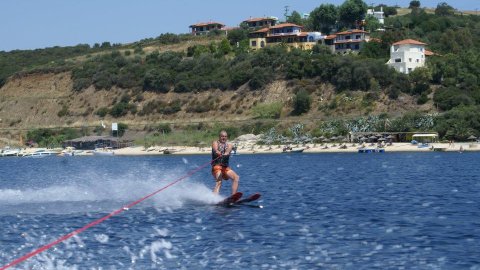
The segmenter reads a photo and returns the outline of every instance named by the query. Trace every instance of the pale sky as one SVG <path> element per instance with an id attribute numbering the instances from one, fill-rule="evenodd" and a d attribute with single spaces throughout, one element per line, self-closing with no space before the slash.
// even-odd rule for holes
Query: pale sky
<path id="1" fill-rule="evenodd" d="M 73 46 L 81 43 L 91 45 L 108 41 L 112 43 L 128 43 L 147 38 L 153 38 L 168 32 L 177 34 L 189 32 L 189 25 L 212 20 L 220 22 L 230 26 L 236 26 L 242 21 L 251 17 L 274 16 L 284 20 L 285 6 L 289 6 L 290 12 L 294 10 L 303 13 L 308 13 L 323 3 L 331 3 L 339 6 L 344 0 L 245 0 L 239 1 L 199 0 L 51 0 L 0 0 L 0 51 L 8 51 L 18 49 L 32 49 L 59 46 Z M 422 7 L 436 7 L 439 2 L 445 2 L 459 10 L 475 10 L 480 9 L 480 0 L 420 0 Z M 365 3 L 377 5 L 381 3 L 389 5 L 398 5 L 402 7 L 408 7 L 410 0 L 372 0 Z"/>

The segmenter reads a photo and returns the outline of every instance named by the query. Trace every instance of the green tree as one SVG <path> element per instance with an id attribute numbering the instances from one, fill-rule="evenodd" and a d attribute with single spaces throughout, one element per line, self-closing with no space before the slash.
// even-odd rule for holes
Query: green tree
<path id="1" fill-rule="evenodd" d="M 228 31 L 227 38 L 232 46 L 237 46 L 241 41 L 249 39 L 248 38 L 248 30 L 241 28 L 237 28 L 239 29 L 235 29 Z"/>
<path id="2" fill-rule="evenodd" d="M 455 11 L 453 7 L 449 5 L 445 2 L 442 2 L 438 4 L 435 10 L 435 14 L 439 16 L 450 16 L 454 15 L 454 11 Z"/>
<path id="3" fill-rule="evenodd" d="M 297 93 L 294 98 L 293 105 L 294 103 L 294 107 L 293 114 L 296 115 L 300 115 L 309 111 L 311 106 L 311 97 L 307 91 L 303 89 L 302 89 L 297 92 Z"/>
<path id="4" fill-rule="evenodd" d="M 296 11 L 293 11 L 290 15 L 289 17 L 288 15 L 287 21 L 288 23 L 292 23 L 298 25 L 302 25 L 304 24 L 303 19 L 300 13 Z"/>
<path id="5" fill-rule="evenodd" d="M 367 15 L 365 19 L 366 26 L 366 30 L 372 32 L 380 28 L 381 26 L 381 25 L 378 19 L 372 15 Z"/>
<path id="6" fill-rule="evenodd" d="M 361 0 L 346 0 L 339 8 L 339 20 L 344 27 L 351 28 L 355 28 L 358 23 L 363 19 L 367 11 L 367 7 L 366 3 Z"/>
<path id="7" fill-rule="evenodd" d="M 335 25 L 337 21 L 338 15 L 338 9 L 335 5 L 331 4 L 323 4 L 311 11 L 309 18 L 309 25 L 312 30 L 319 30 L 323 33 L 330 34 L 332 29 Z"/>
<path id="8" fill-rule="evenodd" d="M 429 68 L 425 67 L 419 67 L 414 70 L 408 75 L 413 85 L 412 91 L 411 93 L 415 95 L 420 95 L 429 90 L 430 86 L 430 82 L 432 79 L 432 73 Z"/>
<path id="9" fill-rule="evenodd" d="M 411 9 L 420 8 L 421 4 L 419 0 L 414 0 L 410 2 L 409 7 Z"/>

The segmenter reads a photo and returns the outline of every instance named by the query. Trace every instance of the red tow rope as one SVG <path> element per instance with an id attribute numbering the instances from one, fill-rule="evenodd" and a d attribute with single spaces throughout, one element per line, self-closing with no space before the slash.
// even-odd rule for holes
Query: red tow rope
<path id="1" fill-rule="evenodd" d="M 1 267 L 0 270 L 4 270 L 11 267 L 16 265 L 44 251 L 49 249 L 54 246 L 73 236 L 81 233 L 89 228 L 101 223 L 106 220 L 125 211 L 164 190 L 185 179 L 191 176 L 195 173 L 199 171 L 213 162 L 213 160 L 204 164 L 189 172 L 185 175 L 170 183 L 156 191 L 152 193 L 117 210 L 112 212 L 111 213 L 88 224 L 81 228 L 71 232 L 46 245 L 43 246 Z"/>

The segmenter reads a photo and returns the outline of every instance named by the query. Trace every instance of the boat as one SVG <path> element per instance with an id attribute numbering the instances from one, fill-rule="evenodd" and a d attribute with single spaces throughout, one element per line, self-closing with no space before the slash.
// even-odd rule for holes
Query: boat
<path id="1" fill-rule="evenodd" d="M 306 149 L 302 148 L 294 149 L 290 147 L 284 147 L 282 151 L 282 153 L 301 153 Z"/>
<path id="2" fill-rule="evenodd" d="M 69 146 L 68 146 L 57 155 L 62 156 L 66 156 L 64 157 L 73 156 L 84 155 L 84 151 L 82 150 L 76 150 L 75 147 Z"/>
<path id="3" fill-rule="evenodd" d="M 110 147 L 105 147 L 101 148 L 96 148 L 93 152 L 94 155 L 105 156 L 110 156 L 114 155 L 114 152 L 112 148 Z"/>
<path id="4" fill-rule="evenodd" d="M 17 148 L 13 149 L 7 146 L 8 147 L 6 147 L 0 151 L 0 156 L 4 157 L 11 156 L 18 156 L 21 151 L 21 150 Z"/>
<path id="5" fill-rule="evenodd" d="M 39 149 L 35 151 L 30 153 L 26 153 L 22 156 L 24 157 L 39 158 L 40 158 L 48 156 L 55 156 L 59 154 L 59 152 L 54 150 L 43 149 Z"/>

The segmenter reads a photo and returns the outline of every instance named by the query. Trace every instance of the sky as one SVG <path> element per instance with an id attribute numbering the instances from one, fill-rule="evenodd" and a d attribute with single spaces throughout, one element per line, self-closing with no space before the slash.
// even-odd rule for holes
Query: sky
<path id="1" fill-rule="evenodd" d="M 344 0 L 245 0 L 239 1 L 199 0 L 47 0 L 0 0 L 0 51 L 5 51 L 43 48 L 57 46 L 74 46 L 78 44 L 93 44 L 107 41 L 111 43 L 128 43 L 138 41 L 145 38 L 154 38 L 163 33 L 189 33 L 189 25 L 201 22 L 214 21 L 220 22 L 229 26 L 236 26 L 242 21 L 251 17 L 274 16 L 284 20 L 285 6 L 289 7 L 290 12 L 295 10 L 301 13 L 308 13 L 323 3 L 342 4 Z M 422 7 L 436 7 L 439 2 L 446 2 L 458 10 L 480 10 L 480 0 L 420 0 Z M 411 0 L 372 0 L 364 2 L 370 5 L 375 4 L 397 5 L 407 8 Z"/>

